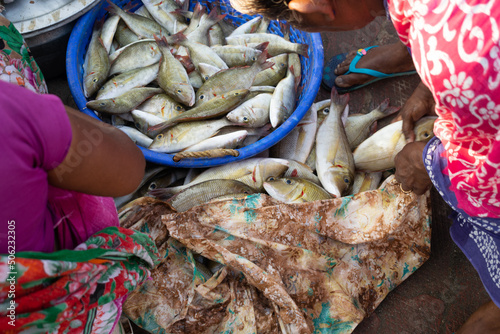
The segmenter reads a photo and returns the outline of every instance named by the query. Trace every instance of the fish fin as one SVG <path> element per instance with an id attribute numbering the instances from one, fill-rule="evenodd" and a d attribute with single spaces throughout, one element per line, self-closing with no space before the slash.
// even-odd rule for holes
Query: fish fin
<path id="1" fill-rule="evenodd" d="M 265 41 L 267 42 L 264 42 L 254 47 L 254 49 L 258 50 L 264 52 L 262 51 L 266 50 L 269 44 L 269 41 Z"/>
<path id="2" fill-rule="evenodd" d="M 289 68 L 289 70 L 293 77 L 294 76 L 295 78 L 294 68 L 292 64 Z"/>
<path id="3" fill-rule="evenodd" d="M 305 44 L 297 44 L 297 48 L 296 53 L 297 53 L 307 58 L 308 58 L 308 49 L 309 45 Z"/>
<path id="4" fill-rule="evenodd" d="M 378 126 L 378 121 L 374 121 L 370 127 L 370 135 L 374 134 L 377 130 Z"/>
<path id="5" fill-rule="evenodd" d="M 342 125 L 343 123 L 344 127 L 347 121 L 347 119 L 349 115 L 349 107 L 347 103 L 345 107 L 343 110 L 341 117 Z"/>

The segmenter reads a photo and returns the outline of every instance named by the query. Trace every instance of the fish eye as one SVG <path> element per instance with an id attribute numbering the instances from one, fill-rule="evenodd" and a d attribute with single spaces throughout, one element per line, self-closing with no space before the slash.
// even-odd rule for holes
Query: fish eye
<path id="1" fill-rule="evenodd" d="M 238 96 L 239 94 L 239 92 L 237 92 L 236 91 L 235 96 Z"/>
<path id="2" fill-rule="evenodd" d="M 153 190 L 157 188 L 157 186 L 155 182 L 153 182 L 149 185 L 148 189 L 149 187 L 149 190 Z"/>
<path id="3" fill-rule="evenodd" d="M 163 138 L 163 134 L 158 134 L 156 137 L 156 139 L 161 140 Z"/>
<path id="4" fill-rule="evenodd" d="M 105 104 L 107 103 L 102 102 L 98 105 L 103 106 L 107 105 Z"/>
<path id="5" fill-rule="evenodd" d="M 179 105 L 178 105 L 174 108 L 178 111 L 182 110 L 182 107 Z"/>
<path id="6" fill-rule="evenodd" d="M 209 77 L 207 74 L 204 78 L 205 81 L 209 79 Z"/>
<path id="7" fill-rule="evenodd" d="M 178 88 L 177 93 L 181 93 L 182 91 L 183 90 L 179 89 Z"/>
<path id="8" fill-rule="evenodd" d="M 286 183 L 290 185 L 291 183 L 292 185 L 292 182 L 289 178 L 288 180 L 287 178 Z"/>
<path id="9" fill-rule="evenodd" d="M 427 138 L 431 135 L 427 132 L 424 132 L 423 135 L 424 138 Z"/>
<path id="10" fill-rule="evenodd" d="M 95 83 L 98 82 L 98 78 L 94 78 L 92 81 Z"/>
<path id="11" fill-rule="evenodd" d="M 204 95 L 200 95 L 199 98 L 199 100 L 202 100 L 206 97 Z"/>
<path id="12" fill-rule="evenodd" d="M 247 122 L 248 121 L 248 117 L 244 116 L 243 119 L 244 122 Z"/>
<path id="13" fill-rule="evenodd" d="M 344 182 L 347 184 L 351 183 L 349 182 L 351 181 L 347 178 L 344 178 Z"/>
<path id="14" fill-rule="evenodd" d="M 329 108 L 324 108 L 322 112 L 324 113 L 322 114 L 329 114 L 329 110 L 330 112 Z"/>
<path id="15" fill-rule="evenodd" d="M 267 181 L 273 181 L 276 179 L 272 176 L 271 176 L 267 178 Z"/>
<path id="16" fill-rule="evenodd" d="M 280 64 L 281 67 L 285 67 L 286 65 L 283 63 Z"/>
<path id="17" fill-rule="evenodd" d="M 253 56 L 251 60 L 253 61 L 257 60 L 256 59 L 255 55 L 254 58 Z"/>

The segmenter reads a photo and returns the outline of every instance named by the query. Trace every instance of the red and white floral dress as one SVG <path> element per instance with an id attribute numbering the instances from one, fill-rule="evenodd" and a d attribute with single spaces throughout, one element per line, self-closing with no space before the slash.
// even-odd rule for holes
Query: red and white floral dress
<path id="1" fill-rule="evenodd" d="M 436 111 L 439 117 L 434 126 L 436 137 L 427 145 L 423 155 L 424 163 L 431 179 L 444 200 L 454 209 L 453 217 L 454 223 L 450 229 L 452 238 L 465 254 L 479 273 L 485 288 L 496 305 L 500 307 L 500 98 L 500 0 L 388 0 L 388 9 L 394 25 L 402 41 L 410 48 L 416 68 L 424 84 L 430 88 L 436 102 Z"/>

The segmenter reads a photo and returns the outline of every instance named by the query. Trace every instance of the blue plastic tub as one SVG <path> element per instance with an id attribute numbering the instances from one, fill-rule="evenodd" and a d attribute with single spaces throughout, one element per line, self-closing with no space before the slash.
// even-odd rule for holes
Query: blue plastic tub
<path id="1" fill-rule="evenodd" d="M 302 65 L 302 78 L 299 89 L 300 93 L 297 103 L 296 109 L 290 117 L 270 134 L 251 145 L 238 149 L 239 157 L 230 156 L 221 158 L 203 158 L 183 159 L 178 162 L 173 161 L 173 154 L 159 153 L 140 147 L 147 161 L 167 166 L 191 168 L 198 168 L 216 166 L 251 157 L 271 147 L 288 134 L 298 123 L 303 117 L 314 101 L 319 89 L 322 75 L 323 61 L 323 48 L 320 33 L 308 33 L 291 28 L 291 41 L 309 45 L 308 52 L 308 58 L 301 57 Z M 73 29 L 68 43 L 66 65 L 67 76 L 70 89 L 78 108 L 83 112 L 93 117 L 98 118 L 94 111 L 86 107 L 87 100 L 83 92 L 83 67 L 85 54 L 91 35 L 93 25 L 95 20 L 107 15 L 104 8 L 108 5 L 104 1 L 79 19 Z M 229 0 L 220 0 L 221 13 L 227 13 L 227 18 L 238 26 L 254 17 L 239 13 L 229 5 Z M 283 36 L 277 22 L 273 21 L 268 28 L 271 32 Z M 113 2 L 122 7 L 131 1 L 124 1 L 114 0 Z M 131 2 L 136 6 L 131 9 L 136 10 L 142 3 L 136 0 Z M 196 2 L 192 2 L 189 7 L 193 9 Z M 199 1 L 205 5 L 211 1 Z"/>

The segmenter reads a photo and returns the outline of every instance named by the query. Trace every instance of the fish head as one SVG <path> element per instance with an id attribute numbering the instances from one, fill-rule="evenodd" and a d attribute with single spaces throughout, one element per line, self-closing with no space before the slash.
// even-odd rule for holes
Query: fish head
<path id="1" fill-rule="evenodd" d="M 255 165 L 253 172 L 252 179 L 255 185 L 254 188 L 257 189 L 262 189 L 263 182 L 270 177 L 278 178 L 282 176 L 286 171 L 289 167 L 289 163 L 286 159 L 272 158 L 265 158 Z"/>
<path id="2" fill-rule="evenodd" d="M 419 120 L 416 122 L 414 130 L 415 134 L 415 140 L 418 141 L 428 142 L 434 135 L 433 131 L 434 123 L 437 118 L 438 117 L 432 116 L 427 116 L 429 117 L 424 117 Z"/>
<path id="3" fill-rule="evenodd" d="M 326 105 L 328 106 L 324 106 L 320 109 L 318 109 L 317 114 L 317 120 L 318 124 L 321 124 L 328 115 L 330 112 L 330 104 Z"/>
<path id="4" fill-rule="evenodd" d="M 178 101 L 188 106 L 193 106 L 195 102 L 195 93 L 193 87 L 189 84 L 178 84 L 173 92 L 174 98 Z"/>
<path id="5" fill-rule="evenodd" d="M 252 110 L 251 107 L 247 106 L 240 106 L 230 112 L 226 115 L 226 118 L 230 121 L 234 123 L 241 124 L 246 124 L 250 123 L 251 119 L 250 115 L 252 114 Z"/>
<path id="6" fill-rule="evenodd" d="M 354 180 L 354 176 L 352 172 L 347 168 L 339 166 L 340 167 L 333 167 L 329 169 L 330 180 L 330 184 L 333 186 L 328 189 L 325 187 L 326 190 L 335 197 L 340 197 L 344 194 L 348 192 L 348 191 L 352 186 Z"/>
<path id="7" fill-rule="evenodd" d="M 163 133 L 163 132 L 157 135 L 156 135 L 153 141 L 149 147 L 148 148 L 153 151 L 162 152 L 164 147 L 167 147 L 171 141 L 169 136 L 168 133 Z"/>
<path id="8" fill-rule="evenodd" d="M 195 106 L 199 106 L 213 98 L 213 95 L 209 93 L 211 92 L 205 91 L 203 91 L 199 89 L 196 94 L 195 101 Z"/>
<path id="9" fill-rule="evenodd" d="M 264 182 L 263 186 L 267 193 L 272 197 L 286 203 L 294 202 L 300 199 L 305 192 L 303 184 L 292 178 L 278 178 L 270 177 Z"/>
<path id="10" fill-rule="evenodd" d="M 100 100 L 92 100 L 87 102 L 86 105 L 89 108 L 98 111 L 104 111 L 108 110 L 114 106 L 115 102 L 113 99 L 102 99 Z"/>
<path id="11" fill-rule="evenodd" d="M 85 77 L 84 82 L 84 93 L 86 97 L 90 97 L 91 96 L 97 91 L 102 88 L 107 76 L 103 76 L 100 72 L 97 71 L 92 73 Z"/>

